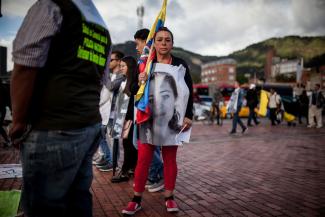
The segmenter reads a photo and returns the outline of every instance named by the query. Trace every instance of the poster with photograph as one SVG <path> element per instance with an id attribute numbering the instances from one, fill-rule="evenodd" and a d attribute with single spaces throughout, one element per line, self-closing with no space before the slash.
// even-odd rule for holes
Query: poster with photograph
<path id="1" fill-rule="evenodd" d="M 140 139 L 142 143 L 147 143 L 159 146 L 177 145 L 181 145 L 185 142 L 189 142 L 191 129 L 184 132 L 182 130 L 182 125 L 186 111 L 189 94 L 189 90 L 185 82 L 184 77 L 186 70 L 182 65 L 178 66 L 174 66 L 167 64 L 156 63 L 153 67 L 153 70 L 150 77 L 149 105 L 151 113 L 151 118 L 146 122 L 140 125 L 139 132 Z"/>
<path id="2" fill-rule="evenodd" d="M 115 139 L 117 139 L 121 138 L 123 127 L 124 122 L 128 107 L 130 97 L 126 94 L 124 92 L 126 81 L 122 82 L 122 83 L 118 93 L 115 106 L 116 106 L 116 114 L 111 131 L 111 137 Z"/>

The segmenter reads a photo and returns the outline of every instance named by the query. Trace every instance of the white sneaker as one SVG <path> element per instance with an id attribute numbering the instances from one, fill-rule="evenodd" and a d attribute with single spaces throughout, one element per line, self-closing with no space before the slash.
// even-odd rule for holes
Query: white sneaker
<path id="1" fill-rule="evenodd" d="M 323 127 L 321 126 L 316 126 L 317 129 L 318 127 L 318 129 Z"/>
<path id="2" fill-rule="evenodd" d="M 155 192 L 157 192 L 163 189 L 164 189 L 164 179 L 160 179 L 157 183 L 155 183 L 152 185 L 148 187 L 148 191 L 152 193 Z"/>
<path id="3" fill-rule="evenodd" d="M 315 127 L 315 125 L 307 125 L 307 128 L 311 128 Z"/>

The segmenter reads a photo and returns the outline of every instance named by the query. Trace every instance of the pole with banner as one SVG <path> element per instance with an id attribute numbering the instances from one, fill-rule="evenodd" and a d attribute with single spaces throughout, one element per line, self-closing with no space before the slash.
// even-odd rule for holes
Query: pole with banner
<path id="1" fill-rule="evenodd" d="M 142 123 L 148 120 L 150 116 L 150 110 L 148 106 L 149 100 L 149 85 L 151 70 L 152 72 L 153 61 L 156 57 L 156 53 L 153 44 L 154 36 L 159 28 L 164 26 L 166 15 L 167 0 L 164 0 L 162 7 L 150 31 L 146 41 L 146 45 L 143 50 L 138 62 L 139 68 L 139 73 L 147 73 L 147 81 L 141 84 L 135 98 L 135 103 L 137 108 L 137 112 L 136 117 L 137 123 Z"/>

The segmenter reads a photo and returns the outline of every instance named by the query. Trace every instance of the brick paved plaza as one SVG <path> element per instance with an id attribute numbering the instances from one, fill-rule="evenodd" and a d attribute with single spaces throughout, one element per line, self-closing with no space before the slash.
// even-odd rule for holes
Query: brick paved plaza
<path id="1" fill-rule="evenodd" d="M 222 127 L 215 125 L 204 125 L 199 122 L 195 123 L 193 129 L 191 143 L 179 148 L 178 155 L 178 166 L 179 170 L 175 196 L 181 210 L 178 214 L 168 214 L 165 210 L 162 193 L 145 193 L 142 205 L 144 209 L 135 215 L 137 216 L 230 216 L 287 216 L 300 217 L 325 216 L 325 128 L 319 129 L 308 129 L 300 124 L 296 127 L 289 127 L 284 124 L 272 128 L 267 120 L 263 120 L 260 126 L 249 128 L 247 134 L 228 136 L 231 121 L 227 120 Z M 94 217 L 121 216 L 121 211 L 132 196 L 132 179 L 127 183 L 113 184 L 109 181 L 113 172 L 100 172 L 94 167 L 94 179 L 92 187 L 94 202 Z M 12 149 L 0 149 L 0 163 L 15 163 L 19 161 Z M 19 189 L 21 185 L 21 179 L 0 180 L 0 190 Z"/>

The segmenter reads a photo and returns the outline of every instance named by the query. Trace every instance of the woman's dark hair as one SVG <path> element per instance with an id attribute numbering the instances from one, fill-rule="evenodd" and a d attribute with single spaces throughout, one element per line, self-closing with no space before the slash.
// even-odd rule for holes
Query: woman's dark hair
<path id="1" fill-rule="evenodd" d="M 126 85 L 124 91 L 128 96 L 131 96 L 131 84 L 135 82 L 136 81 L 137 73 L 137 64 L 135 59 L 131 56 L 126 56 L 122 58 L 121 61 L 126 63 L 128 69 L 127 70 L 127 75 L 126 73 L 127 80 Z"/>
<path id="2" fill-rule="evenodd" d="M 176 100 L 177 96 L 178 98 L 177 87 L 176 82 L 172 75 L 169 74 L 165 72 L 155 72 L 151 74 L 150 80 L 153 81 L 155 77 L 155 75 L 159 74 L 165 76 L 163 82 L 166 82 L 170 84 L 172 91 Z M 179 125 L 178 124 L 180 117 L 179 113 L 174 107 L 173 115 L 171 119 L 168 123 L 169 128 L 177 132 L 181 130 L 181 126 Z"/>
<path id="3" fill-rule="evenodd" d="M 171 36 L 172 42 L 173 43 L 174 43 L 174 39 L 173 34 L 167 27 L 159 27 L 161 28 L 157 28 L 159 29 L 155 32 L 154 39 L 155 40 L 157 33 L 163 31 L 169 32 Z"/>

